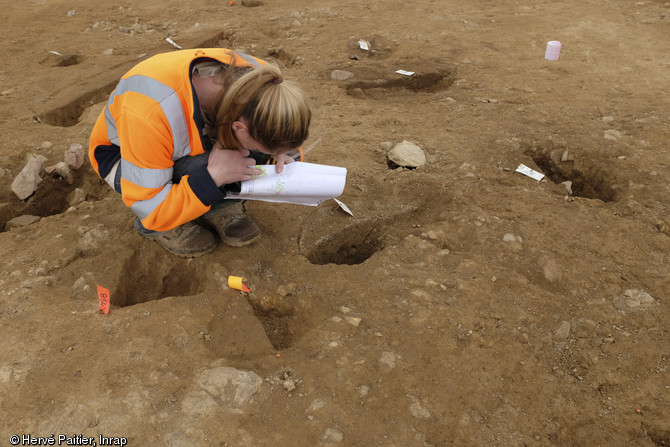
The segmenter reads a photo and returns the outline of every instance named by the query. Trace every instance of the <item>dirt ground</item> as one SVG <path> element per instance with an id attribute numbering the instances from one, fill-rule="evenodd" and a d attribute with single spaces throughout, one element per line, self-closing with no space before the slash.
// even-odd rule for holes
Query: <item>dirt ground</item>
<path id="1" fill-rule="evenodd" d="M 54 436 L 55 446 L 107 441 L 137 446 L 670 446 L 670 25 L 670 3 L 661 0 L 585 2 L 335 0 L 139 1 L 28 0 L 2 3 L 0 86 L 0 322 L 0 445 L 36 444 Z M 314 115 L 307 161 L 348 168 L 347 185 L 340 199 L 354 212 L 351 217 L 330 200 L 315 207 L 250 201 L 247 208 L 264 233 L 261 241 L 247 248 L 218 247 L 212 254 L 191 260 L 179 259 L 133 231 L 133 213 L 94 175 L 88 162 L 68 181 L 46 173 L 36 193 L 23 202 L 10 189 L 30 155 L 42 155 L 55 165 L 72 143 L 88 145 L 88 134 L 116 82 L 128 68 L 152 54 L 177 50 L 166 38 L 185 48 L 224 47 L 279 60 L 308 93 Z M 405 140 L 419 144 L 429 161 L 418 169 L 403 169 L 386 162 L 390 147 Z M 98 310 L 97 285 L 110 289 L 112 308 L 107 316 Z M 227 287 L 227 275 L 243 276 L 252 293 L 245 294 Z M 548 40 L 563 42 L 559 60 L 550 62 L 543 57 Z M 547 175 L 540 182 L 515 171 L 521 163 Z M 6 223 L 26 214 L 41 220 L 16 229 Z M 333 69 L 354 73 L 348 81 L 331 79 Z M 410 78 L 394 72 L 399 69 L 416 72 Z"/>

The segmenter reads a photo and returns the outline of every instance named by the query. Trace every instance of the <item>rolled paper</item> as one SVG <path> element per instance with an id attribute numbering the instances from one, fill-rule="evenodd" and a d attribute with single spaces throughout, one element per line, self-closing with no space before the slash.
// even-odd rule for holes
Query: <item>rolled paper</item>
<path id="1" fill-rule="evenodd" d="M 553 60 L 558 60 L 560 52 L 561 46 L 561 42 L 557 41 L 549 41 L 547 44 L 545 55 L 545 59 L 555 61 Z"/>

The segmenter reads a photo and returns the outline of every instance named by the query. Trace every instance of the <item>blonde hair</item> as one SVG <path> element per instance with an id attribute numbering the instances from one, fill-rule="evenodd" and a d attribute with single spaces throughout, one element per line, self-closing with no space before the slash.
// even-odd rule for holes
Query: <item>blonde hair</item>
<path id="1" fill-rule="evenodd" d="M 242 118 L 246 119 L 250 136 L 261 143 L 266 148 L 271 151 L 281 148 L 298 148 L 308 137 L 308 131 L 311 119 L 311 112 L 304 93 L 297 83 L 284 79 L 280 69 L 273 63 L 265 63 L 235 79 L 234 68 L 227 70 L 225 90 L 219 105 L 216 122 L 219 140 L 224 148 L 233 148 L 239 145 L 234 135 L 232 127 L 233 122 Z"/>

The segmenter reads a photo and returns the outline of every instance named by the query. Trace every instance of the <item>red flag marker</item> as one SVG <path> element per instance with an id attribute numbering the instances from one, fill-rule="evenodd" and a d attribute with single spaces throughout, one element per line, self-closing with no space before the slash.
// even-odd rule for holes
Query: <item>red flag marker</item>
<path id="1" fill-rule="evenodd" d="M 251 290 L 242 282 L 242 278 L 241 277 L 233 276 L 229 276 L 228 281 L 229 288 L 230 287 L 245 292 L 250 292 Z"/>
<path id="2" fill-rule="evenodd" d="M 97 288 L 99 300 L 99 309 L 103 311 L 104 314 L 108 314 L 110 309 L 110 294 L 109 290 L 97 284 Z"/>

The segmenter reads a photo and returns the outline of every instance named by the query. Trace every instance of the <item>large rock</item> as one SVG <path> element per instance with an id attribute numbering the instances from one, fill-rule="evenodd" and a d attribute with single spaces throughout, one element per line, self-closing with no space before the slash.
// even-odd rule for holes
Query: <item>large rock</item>
<path id="1" fill-rule="evenodd" d="M 403 141 L 393 147 L 387 156 L 390 161 L 398 166 L 410 168 L 416 168 L 422 166 L 426 163 L 426 156 L 422 149 L 417 145 L 407 141 Z"/>
<path id="2" fill-rule="evenodd" d="M 41 155 L 31 155 L 24 167 L 14 180 L 11 186 L 12 191 L 20 200 L 24 200 L 31 196 L 37 189 L 39 184 L 42 180 L 42 174 L 44 166 L 47 161 L 47 158 Z"/>
<path id="3" fill-rule="evenodd" d="M 333 70 L 331 73 L 331 79 L 334 80 L 341 81 L 345 81 L 350 79 L 354 77 L 354 75 L 352 72 L 341 70 Z"/>

